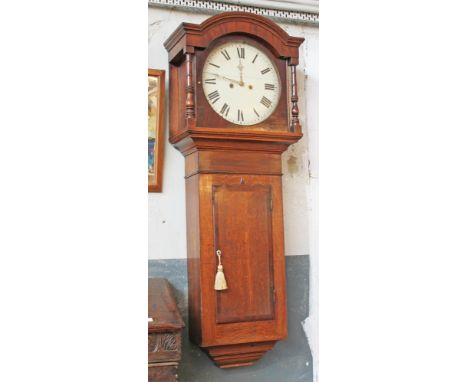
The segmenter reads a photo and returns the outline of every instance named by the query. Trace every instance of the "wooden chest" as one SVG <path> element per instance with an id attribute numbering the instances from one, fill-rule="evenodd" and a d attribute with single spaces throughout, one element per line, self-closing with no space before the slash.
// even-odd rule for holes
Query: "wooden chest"
<path id="1" fill-rule="evenodd" d="M 177 381 L 177 368 L 181 359 L 181 334 L 184 324 L 177 307 L 175 299 L 171 291 L 171 287 L 166 279 L 156 278 L 150 278 L 148 281 L 148 382 L 170 382 Z"/>

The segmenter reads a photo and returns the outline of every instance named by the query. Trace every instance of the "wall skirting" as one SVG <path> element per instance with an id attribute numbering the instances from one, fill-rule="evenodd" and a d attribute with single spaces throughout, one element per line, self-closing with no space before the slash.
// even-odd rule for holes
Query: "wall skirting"
<path id="1" fill-rule="evenodd" d="M 318 2 L 316 12 L 307 12 L 298 10 L 286 9 L 277 9 L 282 7 L 277 6 L 281 2 L 275 2 L 275 7 L 263 7 L 256 4 L 266 4 L 266 2 L 257 1 L 249 2 L 255 5 L 233 4 L 235 2 L 198 0 L 148 0 L 148 6 L 155 7 L 176 8 L 182 10 L 202 13 L 213 14 L 230 11 L 243 11 L 250 12 L 267 17 L 279 22 L 288 23 L 301 23 L 316 26 L 319 25 Z"/>

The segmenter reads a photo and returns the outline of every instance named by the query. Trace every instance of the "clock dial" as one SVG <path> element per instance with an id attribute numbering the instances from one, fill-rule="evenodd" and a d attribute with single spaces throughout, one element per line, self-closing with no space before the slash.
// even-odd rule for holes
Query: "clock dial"
<path id="1" fill-rule="evenodd" d="M 203 90 L 209 104 L 216 113 L 229 122 L 239 125 L 253 125 L 261 122 L 268 118 L 275 110 L 281 94 L 281 86 L 279 74 L 275 64 L 262 50 L 242 40 L 223 43 L 214 48 L 207 57 L 203 68 L 202 79 Z"/>

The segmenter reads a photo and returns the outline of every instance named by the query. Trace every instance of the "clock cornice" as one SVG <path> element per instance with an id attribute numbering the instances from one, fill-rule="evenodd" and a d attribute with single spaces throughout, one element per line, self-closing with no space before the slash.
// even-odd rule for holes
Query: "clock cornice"
<path id="1" fill-rule="evenodd" d="M 204 49 L 208 47 L 212 41 L 222 36 L 239 33 L 240 30 L 242 34 L 263 40 L 270 48 L 274 55 L 288 60 L 290 65 L 298 65 L 299 47 L 304 40 L 303 38 L 291 36 L 276 24 L 267 18 L 250 13 L 244 12 L 227 12 L 212 17 L 199 24 L 187 23 L 183 23 L 169 36 L 164 45 L 169 53 L 169 62 L 176 62 L 183 57 L 184 53 L 194 53 L 196 49 Z"/>
<path id="2" fill-rule="evenodd" d="M 185 155 L 187 155 L 195 150 L 217 149 L 228 150 L 240 150 L 242 149 L 250 151 L 276 153 L 280 154 L 286 150 L 288 146 L 298 141 L 303 135 L 302 133 L 280 132 L 247 131 L 243 131 L 236 129 L 230 129 L 199 128 L 195 129 L 190 129 L 170 139 L 170 142 Z M 248 144 L 248 149 L 244 146 Z"/>

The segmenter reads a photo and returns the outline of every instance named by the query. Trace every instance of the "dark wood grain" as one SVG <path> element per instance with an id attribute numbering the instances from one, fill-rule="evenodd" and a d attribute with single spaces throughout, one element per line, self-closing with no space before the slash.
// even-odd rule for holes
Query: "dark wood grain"
<path id="1" fill-rule="evenodd" d="M 148 333 L 170 332 L 177 331 L 184 327 L 184 323 L 181 317 L 169 284 L 166 279 L 156 278 L 148 278 L 148 317 L 153 319 L 153 321 L 148 323 Z"/>
<path id="2" fill-rule="evenodd" d="M 254 342 L 276 341 L 287 337 L 287 330 L 283 222 L 281 175 L 271 175 L 197 174 L 187 178 L 187 222 L 189 297 L 189 324 L 191 340 L 203 347 Z M 235 256 L 241 257 L 239 263 L 259 272 L 249 278 L 242 278 L 242 270 L 230 268 L 236 266 L 236 260 L 231 263 L 226 254 L 225 272 L 228 284 L 232 283 L 233 294 L 242 298 L 231 306 L 231 319 L 235 314 L 240 318 L 236 321 L 224 318 L 224 323 L 217 322 L 218 305 L 218 292 L 213 289 L 216 269 L 215 243 L 216 237 L 213 189 L 217 184 L 233 188 L 245 185 L 247 189 L 260 189 L 261 193 L 254 193 L 248 198 L 239 198 L 233 201 L 232 212 L 253 209 L 252 214 L 241 219 L 250 218 L 253 222 L 263 226 L 259 233 L 249 232 L 249 237 L 245 238 L 246 232 L 241 227 L 226 225 L 217 229 L 226 230 L 223 235 L 230 234 L 230 241 L 237 241 L 241 244 L 235 249 Z M 251 259 L 250 248 L 269 247 L 271 242 L 271 252 L 261 254 L 258 259 Z M 263 288 L 263 292 L 257 295 L 257 287 Z M 249 207 L 257 202 L 260 207 L 256 208 Z M 222 305 L 231 303 L 228 298 Z M 252 306 L 244 301 L 255 302 Z M 270 301 L 261 301 L 266 296 Z M 271 205 L 268 198 L 271 192 Z M 247 307 L 250 311 L 241 311 Z M 271 233 L 268 226 L 271 225 Z M 229 243 L 227 250 L 229 254 Z"/>
<path id="3" fill-rule="evenodd" d="M 200 24 L 182 23 L 169 37 L 164 44 L 169 53 L 169 62 L 180 62 L 181 52 L 191 52 L 201 48 L 207 48 L 212 41 L 224 36 L 239 33 L 255 38 L 261 39 L 269 48 L 274 55 L 278 57 L 285 57 L 289 58 L 290 62 L 297 65 L 299 61 L 299 55 L 298 48 L 304 40 L 303 38 L 295 37 L 289 35 L 276 24 L 267 18 L 246 12 L 225 12 L 212 17 Z"/>
<path id="4" fill-rule="evenodd" d="M 205 350 L 214 361 L 220 368 L 230 368 L 244 366 L 249 366 L 261 358 L 265 353 L 273 348 L 275 341 L 268 341 L 270 342 L 253 343 L 211 347 L 207 347 Z"/>
<path id="5" fill-rule="evenodd" d="M 148 317 L 152 319 L 148 324 L 148 382 L 161 381 L 177 381 L 176 368 L 181 359 L 181 330 L 185 326 L 179 312 L 169 284 L 166 279 L 156 278 L 150 278 L 148 281 Z"/>
<path id="6" fill-rule="evenodd" d="M 234 286 L 245 288 L 244 298 L 254 300 L 256 285 L 266 285 L 271 281 L 275 291 L 274 319 L 216 324 L 216 314 L 211 314 L 203 317 L 202 328 L 202 346 L 211 346 L 217 344 L 234 344 L 251 341 L 258 342 L 269 340 L 276 340 L 285 338 L 287 332 L 286 317 L 284 254 L 283 222 L 281 192 L 281 176 L 253 175 L 200 175 L 200 205 L 206 207 L 200 209 L 200 225 L 202 229 L 200 253 L 201 263 L 205 270 L 201 288 L 203 299 L 203 306 L 209 311 L 215 313 L 217 309 L 217 297 L 219 293 L 213 289 L 217 260 L 215 255 L 216 245 L 216 229 L 213 213 L 214 207 L 213 186 L 221 184 L 232 187 L 240 185 L 261 188 L 271 188 L 272 206 L 271 214 L 272 260 L 272 275 L 267 271 L 259 272 L 256 279 L 244 280 L 249 285 L 244 285 L 233 280 Z M 262 238 L 258 238 L 251 231 L 246 239 L 246 232 L 240 227 L 234 227 L 227 225 L 218 229 L 226 230 L 227 234 L 231 234 L 231 242 L 239 242 L 244 248 L 257 245 L 247 241 L 268 240 L 269 232 L 265 231 Z M 246 199 L 238 201 L 233 207 L 239 210 L 245 210 L 250 202 L 262 202 L 261 198 L 254 201 Z M 226 264 L 225 270 L 227 280 L 229 285 L 229 274 L 237 271 L 241 272 L 244 270 L 232 269 Z M 239 252 L 235 246 L 234 251 L 230 256 L 246 257 L 251 254 Z M 249 263 L 251 259 L 244 259 L 243 262 Z M 230 249 L 228 246 L 226 256 L 227 257 Z M 237 276 L 242 277 L 237 273 L 233 273 Z"/>
<path id="7" fill-rule="evenodd" d="M 177 382 L 178 378 L 177 373 L 177 364 L 171 363 L 167 364 L 155 364 L 151 365 L 148 369 L 148 382 Z"/>
<path id="8" fill-rule="evenodd" d="M 277 175 L 282 175 L 281 160 L 279 155 L 275 154 L 256 152 L 231 151 L 225 150 L 223 151 L 197 151 L 186 156 L 186 167 L 185 176 L 187 178 L 195 174 L 204 173 L 212 174 L 216 173 L 235 174 L 254 174 Z"/>
<path id="9" fill-rule="evenodd" d="M 196 343 L 201 343 L 201 322 L 202 318 L 201 295 L 201 282 L 205 268 L 200 266 L 200 243 L 202 231 L 200 224 L 200 207 L 199 176 L 196 175 L 186 180 L 186 209 L 187 239 L 187 273 L 189 286 L 188 291 L 189 303 L 188 301 L 189 315 L 189 331 L 192 341 Z"/>
<path id="10" fill-rule="evenodd" d="M 170 111 L 170 141 L 185 157 L 187 225 L 187 250 L 189 294 L 189 332 L 191 341 L 202 347 L 219 367 L 226 368 L 250 365 L 274 346 L 275 342 L 287 337 L 286 293 L 281 168 L 281 154 L 302 137 L 300 125 L 292 123 L 292 117 L 298 116 L 290 98 L 297 99 L 297 88 L 292 94 L 291 77 L 287 67 L 297 65 L 299 57 L 299 47 L 303 39 L 290 36 L 272 21 L 252 13 L 230 12 L 211 17 L 200 25 L 182 23 L 164 44 L 169 53 L 171 106 Z M 263 122 L 253 126 L 237 126 L 219 117 L 207 103 L 198 80 L 201 76 L 204 61 L 213 47 L 228 40 L 239 38 L 247 40 L 261 49 L 276 63 L 280 76 L 282 91 L 278 106 L 274 113 Z M 222 260 L 228 289 L 220 291 L 214 289 L 217 266 L 216 251 L 222 249 Z M 188 67 L 192 72 L 194 85 L 193 116 L 187 114 Z"/>
<path id="11" fill-rule="evenodd" d="M 229 289 L 221 292 L 216 293 L 216 324 L 274 319 L 274 301 L 273 272 L 271 219 L 271 186 L 259 184 L 228 184 L 222 183 L 212 186 L 213 197 L 214 249 L 221 249 L 226 278 L 229 282 Z"/>

